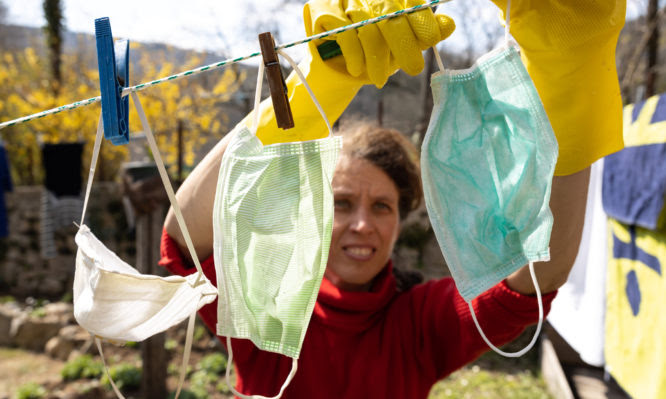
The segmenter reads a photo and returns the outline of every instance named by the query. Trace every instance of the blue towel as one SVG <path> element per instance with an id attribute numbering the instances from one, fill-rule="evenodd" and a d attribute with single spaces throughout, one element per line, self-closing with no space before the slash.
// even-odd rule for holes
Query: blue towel
<path id="1" fill-rule="evenodd" d="M 648 106 L 644 106 L 646 102 L 635 105 L 624 114 L 625 118 L 631 118 L 630 122 L 625 120 L 625 142 L 633 145 L 606 157 L 604 164 L 602 194 L 602 201 L 605 212 L 611 217 L 625 224 L 639 226 L 654 231 L 663 228 L 666 217 L 662 216 L 666 191 L 666 140 L 662 139 L 666 136 L 666 95 L 647 100 Z"/>

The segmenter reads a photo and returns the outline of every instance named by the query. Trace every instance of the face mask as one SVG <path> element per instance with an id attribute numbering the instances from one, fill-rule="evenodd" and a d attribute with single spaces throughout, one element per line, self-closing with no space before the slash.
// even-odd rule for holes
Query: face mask
<path id="1" fill-rule="evenodd" d="M 177 276 L 164 277 L 140 274 L 135 268 L 124 262 L 98 240 L 87 226 L 83 224 L 103 134 L 101 118 L 96 136 L 79 231 L 75 238 L 78 248 L 73 289 L 74 315 L 78 323 L 95 336 L 114 341 L 142 341 L 179 323 L 189 316 L 183 365 L 176 398 L 183 383 L 191 346 L 195 314 L 203 305 L 213 302 L 217 295 L 217 289 L 206 279 L 196 256 L 155 141 L 136 93 L 132 93 L 133 101 L 139 115 L 150 146 L 168 195 L 191 254 L 199 273 L 185 277 Z M 110 379 L 116 395 L 122 396 Z M 100 342 L 95 340 L 104 360 Z"/>
<path id="2" fill-rule="evenodd" d="M 260 64 L 255 103 L 255 124 L 252 130 L 244 126 L 236 130 L 222 158 L 213 211 L 214 239 L 214 255 L 219 293 L 217 335 L 226 336 L 231 361 L 233 355 L 230 337 L 249 339 L 260 349 L 293 357 L 292 370 L 279 393 L 279 397 L 295 373 L 301 347 L 317 296 L 327 261 L 333 222 L 333 198 L 331 182 L 341 143 L 340 138 L 331 135 L 327 138 L 309 141 L 265 145 L 255 136 L 263 70 Z M 331 131 L 329 123 L 295 63 L 284 53 L 280 52 L 290 63 L 310 93 Z M 234 390 L 234 395 L 245 397 Z"/>
<path id="3" fill-rule="evenodd" d="M 469 304 L 476 323 L 470 301 L 528 263 L 537 289 L 532 262 L 549 260 L 549 242 L 553 219 L 549 207 L 551 183 L 557 156 L 557 142 L 535 88 L 520 59 L 517 49 L 508 45 L 504 46 L 482 57 L 468 70 L 439 72 L 432 77 L 434 104 L 432 117 L 422 146 L 421 161 L 425 201 L 433 229 L 460 294 Z M 477 327 L 488 344 L 496 349 L 485 337 L 477 322 Z M 541 298 L 539 293 L 539 308 L 542 316 Z"/>

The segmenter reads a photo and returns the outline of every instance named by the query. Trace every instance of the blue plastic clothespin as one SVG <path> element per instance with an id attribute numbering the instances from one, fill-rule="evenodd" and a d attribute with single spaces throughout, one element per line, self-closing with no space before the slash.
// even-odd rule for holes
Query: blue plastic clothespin
<path id="1" fill-rule="evenodd" d="M 115 145 L 121 145 L 129 143 L 129 98 L 121 96 L 123 88 L 128 87 L 129 75 L 129 40 L 117 40 L 114 46 L 109 17 L 95 19 L 95 31 L 99 73 L 103 121 L 104 127 L 104 136 Z"/>

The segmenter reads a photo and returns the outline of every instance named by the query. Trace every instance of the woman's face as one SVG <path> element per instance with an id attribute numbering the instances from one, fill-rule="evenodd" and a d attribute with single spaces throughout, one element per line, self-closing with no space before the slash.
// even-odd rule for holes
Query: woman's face
<path id="1" fill-rule="evenodd" d="M 342 155 L 337 164 L 332 183 L 335 208 L 333 230 L 328 262 L 325 274 L 326 278 L 339 288 L 348 291 L 360 291 L 369 290 L 373 279 L 383 268 L 389 259 L 399 232 L 400 223 L 399 214 L 399 193 L 393 181 L 380 169 L 367 161 Z"/>

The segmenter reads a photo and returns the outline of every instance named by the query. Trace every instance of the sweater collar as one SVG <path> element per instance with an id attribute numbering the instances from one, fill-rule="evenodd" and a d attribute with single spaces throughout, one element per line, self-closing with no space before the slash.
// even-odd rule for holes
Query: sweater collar
<path id="1" fill-rule="evenodd" d="M 377 275 L 369 292 L 359 292 L 343 291 L 324 278 L 321 285 L 313 315 L 315 320 L 327 325 L 350 331 L 358 331 L 367 329 L 382 314 L 381 310 L 396 296 L 396 285 L 392 270 L 392 263 L 390 259 L 383 270 Z"/>

